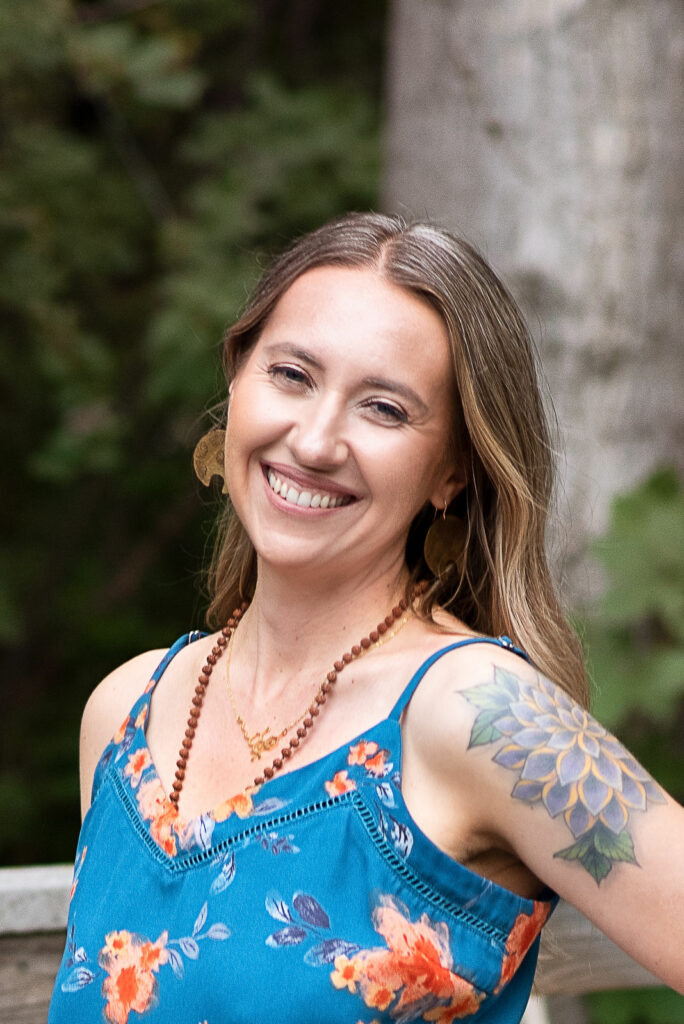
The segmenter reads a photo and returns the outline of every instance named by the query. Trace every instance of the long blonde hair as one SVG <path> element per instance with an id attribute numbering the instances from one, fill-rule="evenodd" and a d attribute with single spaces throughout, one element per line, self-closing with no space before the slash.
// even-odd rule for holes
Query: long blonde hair
<path id="1" fill-rule="evenodd" d="M 451 508 L 467 520 L 467 544 L 460 566 L 434 578 L 423 558 L 423 540 L 435 514 L 430 505 L 414 519 L 407 540 L 408 592 L 419 579 L 431 583 L 420 603 L 419 614 L 430 618 L 438 607 L 445 608 L 475 631 L 490 635 L 508 634 L 529 654 L 536 666 L 585 705 L 588 701 L 588 689 L 580 642 L 564 617 L 551 580 L 545 550 L 545 534 L 553 483 L 553 462 L 531 338 L 517 305 L 489 266 L 470 245 L 438 227 L 423 223 L 408 223 L 400 217 L 366 213 L 347 215 L 301 238 L 268 267 L 241 317 L 224 337 L 223 366 L 228 384 L 255 342 L 281 296 L 306 270 L 325 265 L 374 269 L 386 279 L 422 297 L 438 312 L 447 329 L 459 406 L 454 417 L 453 436 L 444 440 L 447 456 L 467 460 L 468 484 Z M 212 627 L 223 623 L 236 605 L 252 596 L 256 583 L 256 555 L 245 530 L 228 503 L 222 515 L 209 575 L 210 604 L 206 619 Z"/>

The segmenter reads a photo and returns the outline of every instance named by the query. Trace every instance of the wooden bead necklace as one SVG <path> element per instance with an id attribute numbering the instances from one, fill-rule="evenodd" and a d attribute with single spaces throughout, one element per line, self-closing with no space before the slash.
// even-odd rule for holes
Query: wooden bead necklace
<path id="1" fill-rule="evenodd" d="M 381 644 L 390 629 L 393 636 L 397 631 L 395 624 L 408 610 L 410 604 L 403 598 L 377 627 L 334 662 L 334 667 L 329 671 L 310 705 L 299 719 L 276 737 L 269 737 L 267 749 L 272 748 L 271 739 L 279 740 L 299 722 L 296 734 L 274 759 L 271 766 L 263 768 L 263 773 L 254 779 L 253 785 L 258 787 L 280 770 L 310 731 L 341 671 L 351 662 L 373 647 Z M 238 624 L 248 606 L 248 602 L 243 602 L 240 608 L 235 609 L 216 641 L 199 675 L 191 705 L 184 737 L 181 744 L 170 800 L 177 808 L 187 770 L 187 765 L 206 693 L 214 667 L 231 642 Z M 412 593 L 412 600 L 423 594 L 429 585 L 424 581 L 415 586 Z M 244 720 L 240 726 L 244 737 L 254 754 Z M 231 691 L 231 702 L 240 725 Z M 256 735 L 262 739 L 268 730 Z"/>

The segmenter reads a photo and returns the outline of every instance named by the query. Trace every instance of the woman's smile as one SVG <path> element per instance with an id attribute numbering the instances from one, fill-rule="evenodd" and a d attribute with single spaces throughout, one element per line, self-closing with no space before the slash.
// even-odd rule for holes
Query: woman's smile
<path id="1" fill-rule="evenodd" d="M 265 479 L 272 493 L 280 497 L 279 505 L 285 503 L 298 509 L 306 509 L 322 511 L 348 505 L 356 500 L 354 496 L 326 483 L 320 483 L 312 478 L 304 479 L 305 475 L 295 469 L 278 466 L 264 466 Z"/>

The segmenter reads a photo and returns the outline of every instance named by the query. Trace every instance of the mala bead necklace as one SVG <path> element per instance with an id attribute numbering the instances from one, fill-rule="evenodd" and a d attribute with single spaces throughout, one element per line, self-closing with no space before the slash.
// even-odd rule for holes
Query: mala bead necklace
<path id="1" fill-rule="evenodd" d="M 236 627 L 248 606 L 248 602 L 243 602 L 240 608 L 234 610 L 226 625 L 221 631 L 198 677 L 198 682 L 192 699 L 184 737 L 182 741 L 176 765 L 175 779 L 169 799 L 177 808 L 186 773 L 188 760 L 204 700 L 213 669 L 217 662 L 221 658 Z"/>
<path id="2" fill-rule="evenodd" d="M 268 730 L 255 734 L 254 748 L 244 722 L 237 713 L 231 691 L 229 691 L 234 712 L 254 759 L 255 747 L 260 750 L 257 756 L 275 745 L 270 741 L 284 738 L 284 734 L 299 723 L 296 733 L 273 761 L 271 766 L 263 768 L 263 773 L 254 779 L 253 785 L 258 787 L 271 778 L 280 770 L 312 728 L 337 680 L 339 674 L 347 665 L 374 646 L 379 646 L 386 634 L 408 610 L 409 604 L 403 597 L 381 623 L 335 662 L 304 714 L 277 736 L 263 740 Z M 240 608 L 235 609 L 219 636 L 200 673 L 191 705 L 184 737 L 181 744 L 170 800 L 177 807 L 185 778 L 188 761 L 206 693 L 214 667 L 232 641 L 237 626 L 248 606 L 248 602 L 243 602 Z M 412 599 L 422 596 L 428 586 L 427 582 L 423 581 L 415 586 L 412 593 Z"/>

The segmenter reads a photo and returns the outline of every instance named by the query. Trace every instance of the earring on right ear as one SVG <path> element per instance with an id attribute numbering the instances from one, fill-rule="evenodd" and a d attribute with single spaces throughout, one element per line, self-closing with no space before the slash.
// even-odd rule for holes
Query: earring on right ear
<path id="1" fill-rule="evenodd" d="M 193 453 L 193 463 L 196 475 L 203 485 L 209 486 L 214 476 L 218 476 L 223 480 L 222 491 L 223 495 L 228 493 L 225 481 L 224 455 L 225 445 L 225 429 L 216 428 L 211 430 L 201 437 L 196 446 Z"/>
<path id="2" fill-rule="evenodd" d="M 435 578 L 444 575 L 453 565 L 462 572 L 468 533 L 467 524 L 465 520 L 457 516 L 446 514 L 447 502 L 445 501 L 441 517 L 436 518 L 427 531 L 424 543 L 424 558 Z"/>

